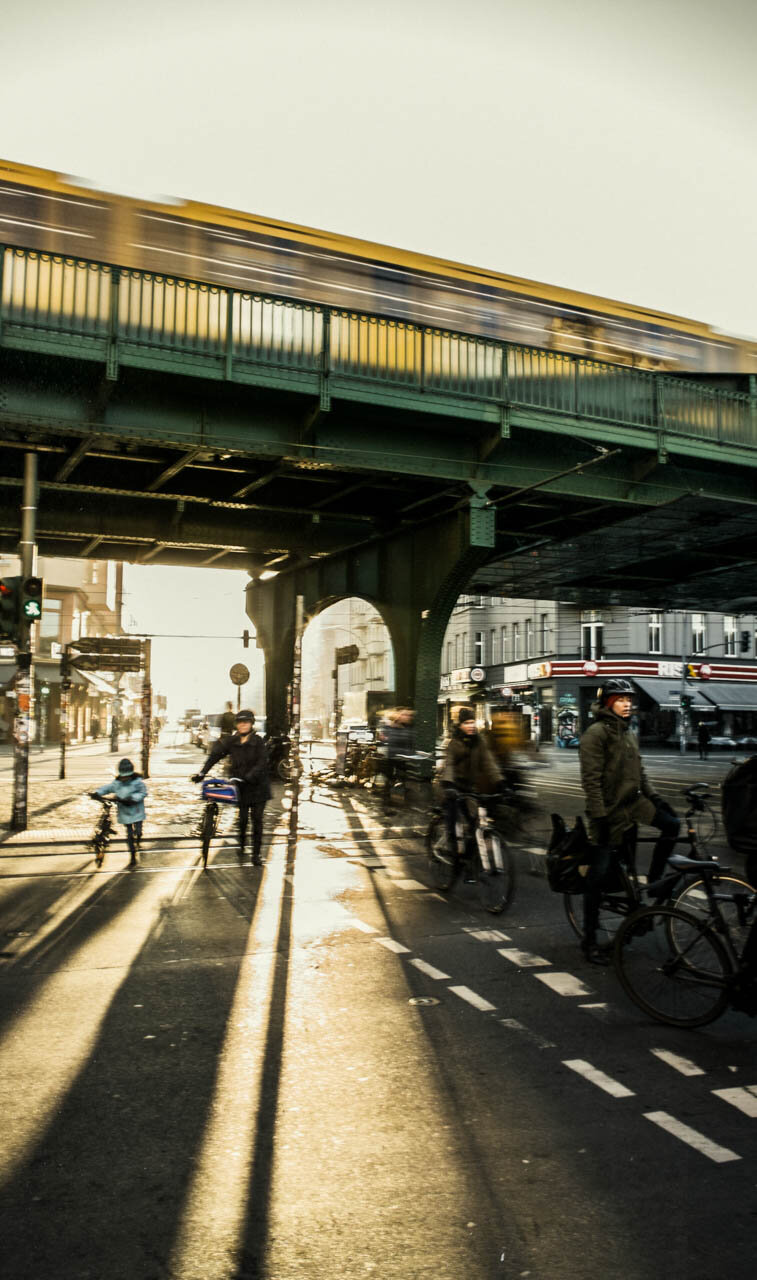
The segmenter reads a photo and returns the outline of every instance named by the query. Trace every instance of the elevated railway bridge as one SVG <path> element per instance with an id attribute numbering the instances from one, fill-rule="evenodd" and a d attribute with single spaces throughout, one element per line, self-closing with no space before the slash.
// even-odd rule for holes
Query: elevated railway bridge
<path id="1" fill-rule="evenodd" d="M 347 595 L 361 595 L 377 607 L 393 638 L 398 699 L 416 703 L 421 745 L 433 740 L 442 637 L 457 596 L 465 591 L 569 600 L 588 607 L 627 603 L 638 607 L 754 610 L 757 605 L 757 387 L 752 375 L 677 376 L 331 307 L 12 246 L 0 250 L 0 545 L 5 552 L 17 546 L 25 451 L 37 452 L 40 495 L 37 532 L 40 553 L 158 564 L 240 568 L 249 571 L 248 610 L 266 657 L 269 723 L 282 719 L 293 658 L 294 600 L 301 593 L 309 616 Z"/>

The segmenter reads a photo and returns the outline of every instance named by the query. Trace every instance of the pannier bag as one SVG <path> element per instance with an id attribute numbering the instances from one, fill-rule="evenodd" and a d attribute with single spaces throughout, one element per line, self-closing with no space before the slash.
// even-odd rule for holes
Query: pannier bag
<path id="1" fill-rule="evenodd" d="M 239 800 L 238 790 L 235 783 L 226 779 L 208 778 L 203 781 L 201 794 L 204 801 L 213 801 L 223 804 L 238 804 Z"/>
<path id="2" fill-rule="evenodd" d="M 586 876 L 590 867 L 592 847 L 582 818 L 577 816 L 574 827 L 569 829 L 560 814 L 553 813 L 551 817 L 552 825 L 552 836 L 546 854 L 547 877 L 550 888 L 557 893 L 578 893 L 584 890 Z"/>

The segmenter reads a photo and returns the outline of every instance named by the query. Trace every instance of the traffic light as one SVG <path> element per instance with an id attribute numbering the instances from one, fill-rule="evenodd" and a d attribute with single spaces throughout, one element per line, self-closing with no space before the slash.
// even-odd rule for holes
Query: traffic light
<path id="1" fill-rule="evenodd" d="M 250 633 L 248 629 L 244 629 L 242 637 L 243 641 L 243 648 L 249 648 Z"/>
<path id="2" fill-rule="evenodd" d="M 22 579 L 18 576 L 0 579 L 0 635 L 6 636 L 15 644 L 19 644 L 19 612 L 20 590 Z"/>
<path id="3" fill-rule="evenodd" d="M 740 652 L 744 653 L 749 651 L 751 638 L 749 630 L 745 630 L 740 633 Z"/>
<path id="4" fill-rule="evenodd" d="M 43 581 L 40 577 L 30 576 L 23 580 L 21 591 L 20 618 L 28 624 L 41 620 L 43 600 Z"/>
<path id="5" fill-rule="evenodd" d="M 694 699 L 693 695 L 682 694 L 680 699 L 681 703 L 681 707 L 685 710 L 687 710 L 692 706 Z"/>

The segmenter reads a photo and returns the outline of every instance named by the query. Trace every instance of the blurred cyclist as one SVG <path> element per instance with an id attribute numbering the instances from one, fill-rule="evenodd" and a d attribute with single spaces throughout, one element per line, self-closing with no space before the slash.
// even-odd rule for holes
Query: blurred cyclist
<path id="1" fill-rule="evenodd" d="M 456 824 L 458 791 L 490 794 L 496 791 L 502 782 L 500 770 L 493 754 L 483 736 L 479 734 L 474 711 L 471 706 L 463 706 L 458 710 L 456 726 L 453 730 L 446 748 L 441 777 L 444 794 L 443 808 L 445 813 L 448 849 L 452 852 L 457 851 Z"/>

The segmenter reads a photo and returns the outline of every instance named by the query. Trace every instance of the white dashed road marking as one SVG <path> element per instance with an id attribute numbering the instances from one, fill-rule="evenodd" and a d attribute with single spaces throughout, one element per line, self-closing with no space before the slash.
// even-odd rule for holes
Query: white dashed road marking
<path id="1" fill-rule="evenodd" d="M 447 974 L 421 959 L 415 958 L 410 961 L 410 963 L 428 976 L 434 979 L 450 979 L 450 975 Z"/>
<path id="2" fill-rule="evenodd" d="M 482 1011 L 492 1011 L 497 1007 L 492 1004 L 466 986 L 451 986 L 449 990 L 476 1008 Z"/>
<path id="3" fill-rule="evenodd" d="M 354 927 L 366 933 L 375 933 L 379 931 L 372 926 L 352 916 L 351 922 Z"/>
<path id="4" fill-rule="evenodd" d="M 757 1118 L 757 1086 L 750 1086 L 743 1088 L 729 1088 L 713 1091 L 714 1096 L 721 1098 L 737 1108 L 744 1114 L 751 1118 Z"/>
<path id="5" fill-rule="evenodd" d="M 668 1114 L 660 1111 L 656 1112 L 644 1113 L 645 1117 L 716 1163 L 724 1163 L 741 1159 L 739 1155 L 711 1141 L 695 1130 L 684 1124 Z"/>
<path id="6" fill-rule="evenodd" d="M 498 948 L 498 953 L 513 963 L 520 967 L 549 967 L 551 962 L 543 958 L 515 948 Z"/>
<path id="7" fill-rule="evenodd" d="M 685 1076 L 696 1076 L 705 1074 L 703 1070 L 687 1059 L 679 1056 L 669 1051 L 662 1049 L 652 1048 L 651 1053 Z"/>
<path id="8" fill-rule="evenodd" d="M 463 931 L 476 940 L 487 942 L 507 942 L 511 941 L 510 937 L 500 930 L 496 929 L 479 929 L 465 928 Z"/>
<path id="9" fill-rule="evenodd" d="M 584 1060 L 575 1059 L 573 1060 L 564 1060 L 562 1064 L 574 1071 L 612 1096 L 619 1098 L 623 1097 L 634 1096 L 633 1091 L 610 1077 Z"/>
<path id="10" fill-rule="evenodd" d="M 376 938 L 376 942 L 383 946 L 388 950 L 398 954 L 402 953 L 409 954 L 410 949 L 391 938 Z"/>
<path id="11" fill-rule="evenodd" d="M 591 990 L 572 974 L 565 972 L 557 973 L 541 973 L 535 975 L 539 980 L 562 996 L 577 997 L 591 995 Z"/>
<path id="12" fill-rule="evenodd" d="M 515 1019 L 499 1019 L 502 1026 L 510 1030 L 513 1030 L 523 1035 L 529 1040 L 540 1048 L 551 1048 L 556 1047 L 555 1043 L 543 1038 L 537 1033 Z"/>

